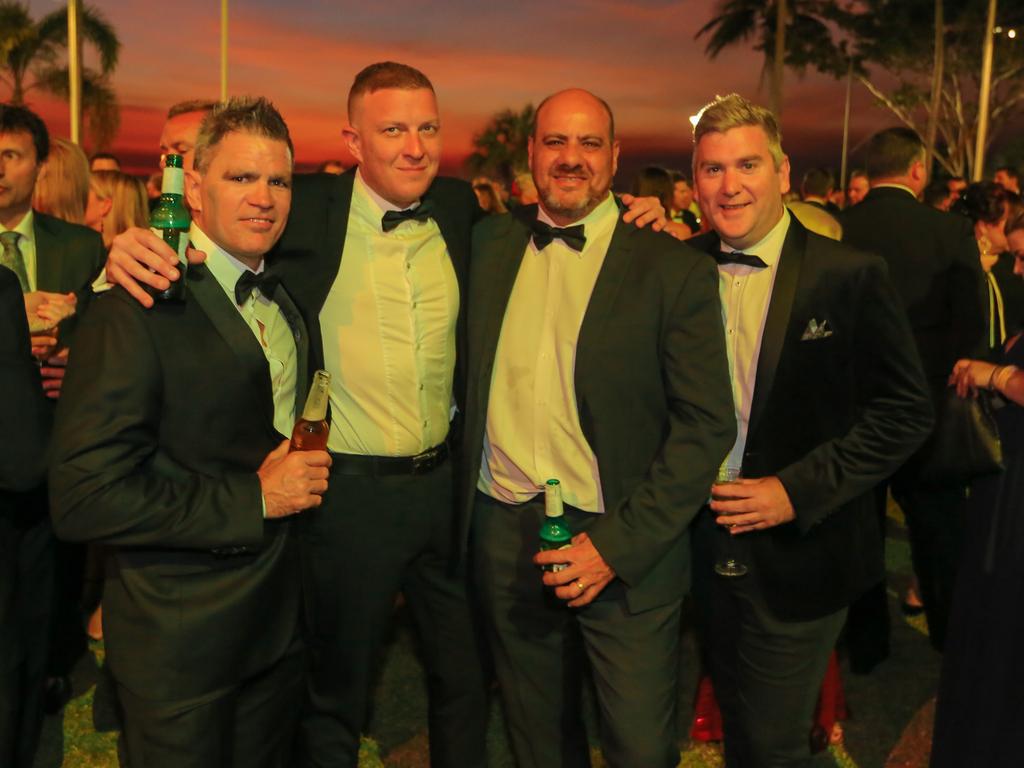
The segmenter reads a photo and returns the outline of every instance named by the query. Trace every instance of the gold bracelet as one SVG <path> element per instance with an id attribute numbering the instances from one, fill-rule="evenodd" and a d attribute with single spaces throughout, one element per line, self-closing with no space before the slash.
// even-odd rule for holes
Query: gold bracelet
<path id="1" fill-rule="evenodd" d="M 996 391 L 1004 390 L 1006 385 L 1010 379 L 1019 370 L 1016 366 L 1010 365 L 1000 367 L 1000 374 L 996 377 L 995 386 Z"/>

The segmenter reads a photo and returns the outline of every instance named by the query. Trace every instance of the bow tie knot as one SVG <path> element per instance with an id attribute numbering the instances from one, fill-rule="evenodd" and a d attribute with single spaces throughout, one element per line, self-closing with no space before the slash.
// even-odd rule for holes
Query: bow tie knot
<path id="1" fill-rule="evenodd" d="M 766 262 L 758 256 L 737 251 L 729 252 L 719 251 L 712 254 L 719 265 L 738 264 L 755 268 L 765 268 L 768 266 Z"/>
<path id="2" fill-rule="evenodd" d="M 555 227 L 539 220 L 535 219 L 528 222 L 532 231 L 532 239 L 536 248 L 541 251 L 555 239 L 561 239 L 567 247 L 581 253 L 586 244 L 585 227 L 581 224 L 563 228 Z"/>
<path id="3" fill-rule="evenodd" d="M 235 286 L 235 293 L 236 303 L 240 306 L 244 304 L 255 289 L 259 289 L 260 293 L 268 299 L 272 299 L 280 283 L 280 277 L 265 271 L 259 274 L 246 270 L 238 279 Z"/>
<path id="4" fill-rule="evenodd" d="M 385 212 L 382 218 L 382 231 L 387 232 L 392 231 L 403 222 L 413 220 L 423 222 L 432 216 L 433 207 L 430 200 L 424 200 L 415 208 L 395 211 L 395 210 Z"/>

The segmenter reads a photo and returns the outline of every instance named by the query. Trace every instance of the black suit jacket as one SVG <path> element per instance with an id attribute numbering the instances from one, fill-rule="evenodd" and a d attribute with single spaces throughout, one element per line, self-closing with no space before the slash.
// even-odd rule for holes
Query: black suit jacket
<path id="1" fill-rule="evenodd" d="M 919 202 L 907 191 L 891 187 L 874 187 L 861 203 L 845 210 L 840 217 L 843 228 L 843 241 L 857 248 L 882 256 L 888 265 L 890 277 L 905 307 L 926 374 L 934 390 L 941 391 L 956 359 L 978 355 L 986 326 L 986 300 L 978 250 L 969 219 L 936 210 Z"/>
<path id="2" fill-rule="evenodd" d="M 337 275 L 345 243 L 356 168 L 341 175 L 319 174 L 295 176 L 292 207 L 287 227 L 271 258 L 275 270 L 282 274 L 302 311 L 311 336 L 313 354 L 323 356 L 319 314 Z M 437 223 L 446 244 L 460 288 L 460 307 L 456 331 L 456 363 L 454 379 L 454 395 L 461 411 L 464 403 L 464 366 L 466 346 L 466 291 L 471 229 L 473 224 L 482 214 L 470 184 L 456 179 L 437 177 L 423 197 L 433 202 L 433 218 Z M 318 367 L 322 367 L 322 360 L 317 360 Z"/>
<path id="3" fill-rule="evenodd" d="M 882 578 L 883 568 L 874 489 L 917 449 L 930 431 L 933 412 L 907 318 L 880 259 L 809 232 L 792 216 L 775 277 L 759 355 L 742 468 L 745 477 L 779 476 L 795 509 L 796 521 L 766 530 L 742 535 L 752 564 L 747 578 L 755 580 L 770 608 L 783 619 L 812 619 L 837 611 Z M 712 253 L 720 249 L 718 235 L 711 233 L 689 242 Z M 819 338 L 805 338 L 812 320 L 832 332 Z M 698 542 L 710 549 L 710 528 L 704 526 Z M 710 573 L 710 563 L 700 571 Z"/>
<path id="4" fill-rule="evenodd" d="M 52 411 L 42 392 L 38 365 L 32 356 L 25 306 L 19 281 L 10 269 L 0 268 L 0 412 L 0 495 L 0 514 L 9 513 L 9 492 L 25 491 L 41 483 L 45 474 L 44 454 L 49 441 Z"/>
<path id="5" fill-rule="evenodd" d="M 206 694 L 262 671 L 283 655 L 295 636 L 300 600 L 298 563 L 292 535 L 293 519 L 264 521 L 257 468 L 283 438 L 273 427 L 273 401 L 267 361 L 255 338 L 228 297 L 204 265 L 189 269 L 187 302 L 159 304 L 147 311 L 118 288 L 98 298 L 81 325 L 57 413 L 50 477 L 53 523 L 61 538 L 110 544 L 113 553 L 104 594 L 104 626 L 109 662 L 118 681 L 142 697 L 177 701 Z M 282 295 L 277 301 L 295 329 L 298 355 L 297 402 L 308 389 L 306 332 L 297 311 Z"/>
<path id="6" fill-rule="evenodd" d="M 735 439 L 735 421 L 721 321 L 717 274 L 713 261 L 672 238 L 618 222 L 584 316 L 576 347 L 575 395 L 581 428 L 597 459 L 606 513 L 589 529 L 593 543 L 627 588 L 626 600 L 635 613 L 680 598 L 689 583 L 689 523 L 706 500 L 719 465 Z M 480 467 L 494 359 L 504 314 L 531 233 L 524 223 L 511 215 L 486 218 L 474 230 L 469 303 L 469 344 L 465 453 L 460 509 L 460 527 L 463 547 L 468 539 L 476 483 Z"/>

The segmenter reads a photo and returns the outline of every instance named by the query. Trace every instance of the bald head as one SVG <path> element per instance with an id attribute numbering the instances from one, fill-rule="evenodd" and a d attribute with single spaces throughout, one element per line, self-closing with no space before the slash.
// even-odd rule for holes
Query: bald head
<path id="1" fill-rule="evenodd" d="M 553 102 L 573 104 L 581 106 L 590 106 L 597 105 L 607 115 L 607 136 L 610 143 L 615 141 L 615 132 L 614 115 L 608 103 L 599 97 L 584 89 L 573 88 L 557 92 L 545 98 L 535 110 L 533 129 L 530 135 L 535 138 L 541 112 Z"/>

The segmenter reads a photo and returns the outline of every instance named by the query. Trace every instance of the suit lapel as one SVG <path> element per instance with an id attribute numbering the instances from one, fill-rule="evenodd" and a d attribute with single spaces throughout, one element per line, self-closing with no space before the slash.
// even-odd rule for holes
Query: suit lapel
<path id="1" fill-rule="evenodd" d="M 616 296 L 621 289 L 629 266 L 635 226 L 624 224 L 620 217 L 617 223 L 584 314 L 577 340 L 574 385 L 579 417 L 585 435 L 591 440 L 592 430 L 588 427 L 589 413 L 584 396 L 592 376 L 600 376 L 601 365 L 592 355 L 600 353 L 604 330 L 611 317 Z"/>
<path id="2" fill-rule="evenodd" d="M 355 168 L 338 177 L 328 198 L 327 205 L 327 226 L 325 236 L 323 261 L 325 266 L 323 270 L 313 270 L 317 283 L 313 288 L 316 299 L 311 313 L 313 317 L 317 316 L 324 303 L 338 273 L 345 243 L 355 176 Z"/>
<path id="3" fill-rule="evenodd" d="M 33 212 L 34 222 L 33 227 L 35 236 L 36 268 L 36 289 L 54 292 L 64 292 L 64 287 L 61 280 L 62 263 L 62 250 L 59 246 L 59 241 L 51 230 L 45 217 L 38 212 Z"/>
<path id="4" fill-rule="evenodd" d="M 754 392 L 748 423 L 748 435 L 753 435 L 770 396 L 789 325 L 806 246 L 806 231 L 795 217 L 791 215 L 790 225 L 782 248 L 773 286 L 758 359 Z"/>
<path id="5" fill-rule="evenodd" d="M 271 431 L 275 431 L 273 424 L 273 396 L 267 361 L 252 332 L 215 279 L 202 264 L 188 267 L 188 291 L 190 296 L 206 315 L 232 352 L 237 357 L 241 370 L 259 374 L 251 377 L 258 382 L 259 394 L 257 398 L 261 402 L 264 419 Z"/>
<path id="6" fill-rule="evenodd" d="M 275 292 L 274 299 L 292 332 L 296 347 L 296 367 L 295 408 L 296 418 L 300 417 L 305 403 L 305 396 L 308 391 L 312 373 L 309 369 L 309 336 L 300 312 L 283 285 Z"/>

